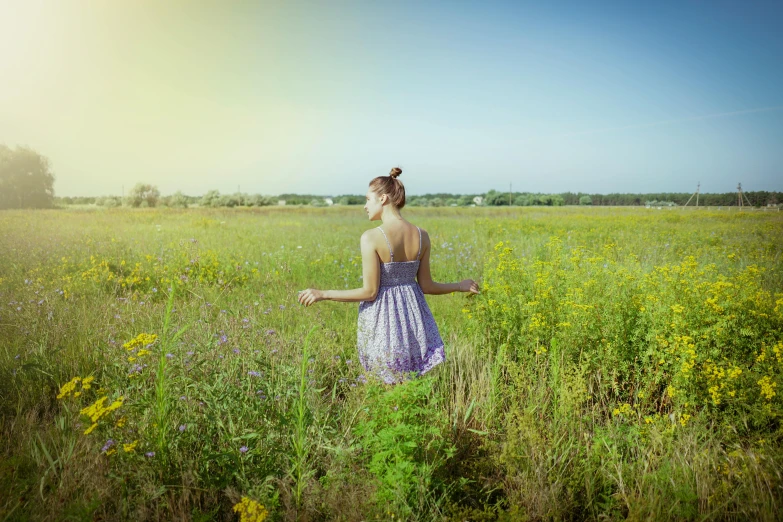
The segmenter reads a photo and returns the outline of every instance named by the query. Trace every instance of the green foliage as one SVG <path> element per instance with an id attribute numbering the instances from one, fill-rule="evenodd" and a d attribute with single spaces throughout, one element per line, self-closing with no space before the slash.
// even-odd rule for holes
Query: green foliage
<path id="1" fill-rule="evenodd" d="M 48 159 L 28 147 L 18 147 L 12 149 L 0 143 L 0 209 L 25 208 L 49 208 L 53 206 L 54 196 L 54 177 L 50 170 L 50 164 Z"/>
<path id="2" fill-rule="evenodd" d="M 134 208 L 145 207 L 143 208 L 154 207 L 158 204 L 160 197 L 160 193 L 157 187 L 151 184 L 137 183 L 129 192 L 125 199 L 125 205 Z"/>
<path id="3" fill-rule="evenodd" d="M 448 422 L 438 403 L 438 397 L 433 394 L 431 379 L 413 379 L 389 389 L 379 384 L 367 385 L 365 407 L 354 429 L 362 448 L 367 468 L 379 481 L 376 496 L 379 506 L 385 506 L 405 520 L 415 513 L 425 511 L 436 492 L 443 489 L 444 485 L 436 482 L 433 475 L 454 455 L 455 447 L 442 433 Z"/>

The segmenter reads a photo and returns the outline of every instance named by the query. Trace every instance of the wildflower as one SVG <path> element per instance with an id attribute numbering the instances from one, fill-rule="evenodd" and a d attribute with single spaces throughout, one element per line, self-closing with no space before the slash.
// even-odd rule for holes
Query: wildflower
<path id="1" fill-rule="evenodd" d="M 244 445 L 239 448 L 240 453 L 244 454 L 245 453 L 248 451 L 248 447 Z"/>
<path id="2" fill-rule="evenodd" d="M 266 332 L 266 334 L 270 336 L 275 334 L 277 332 L 273 329 L 267 329 Z"/>
<path id="3" fill-rule="evenodd" d="M 57 394 L 57 399 L 62 399 L 70 395 L 75 389 L 77 384 L 81 381 L 81 377 L 74 377 L 72 380 L 62 386 L 58 395 Z"/>
<path id="4" fill-rule="evenodd" d="M 239 353 L 240 355 L 240 350 L 238 348 L 234 348 L 232 351 L 233 353 L 238 355 Z"/>
<path id="5" fill-rule="evenodd" d="M 777 383 L 773 382 L 769 376 L 763 376 L 757 383 L 760 387 L 760 394 L 768 400 L 770 400 L 776 395 L 775 388 L 777 387 Z"/>
<path id="6" fill-rule="evenodd" d="M 115 446 L 115 441 L 112 439 L 108 439 L 106 443 L 104 445 L 101 450 L 102 453 L 106 453 L 114 444 Z"/>
<path id="7" fill-rule="evenodd" d="M 140 347 L 147 347 L 153 344 L 157 340 L 158 336 L 155 334 L 150 334 L 142 333 L 130 341 L 129 341 L 122 346 L 127 350 L 130 351 Z"/>
<path id="8" fill-rule="evenodd" d="M 127 417 L 126 416 L 122 416 L 115 424 L 115 426 L 120 428 L 125 426 L 123 425 L 125 425 L 127 421 Z"/>
<path id="9" fill-rule="evenodd" d="M 268 513 L 264 506 L 253 500 L 243 496 L 240 502 L 233 506 L 233 511 L 240 515 L 240 522 L 262 522 L 267 518 Z"/>
<path id="10" fill-rule="evenodd" d="M 155 456 L 155 452 L 149 451 L 151 452 L 146 452 L 145 455 L 146 457 L 151 458 Z"/>
<path id="11" fill-rule="evenodd" d="M 186 430 L 186 426 L 187 425 L 183 424 L 181 425 L 180 425 L 178 429 L 179 429 L 180 432 L 184 432 Z"/>
<path id="12" fill-rule="evenodd" d="M 167 353 L 165 357 L 168 359 L 171 359 L 175 356 L 171 353 Z"/>
<path id="13" fill-rule="evenodd" d="M 261 373 L 257 371 L 251 371 L 253 370 L 249 371 L 248 370 L 248 375 L 252 376 L 253 377 L 261 377 Z"/>
<path id="14" fill-rule="evenodd" d="M 123 444 L 123 448 L 124 452 L 129 453 L 134 451 L 138 443 L 138 440 L 128 444 Z"/>

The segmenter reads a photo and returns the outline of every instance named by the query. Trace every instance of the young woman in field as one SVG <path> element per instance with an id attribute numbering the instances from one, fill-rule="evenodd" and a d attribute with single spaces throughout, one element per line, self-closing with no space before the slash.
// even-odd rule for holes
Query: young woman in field
<path id="1" fill-rule="evenodd" d="M 432 280 L 430 270 L 431 243 L 428 233 L 404 219 L 399 212 L 405 205 L 405 189 L 399 178 L 402 169 L 394 168 L 389 175 L 376 177 L 369 184 L 364 209 L 371 222 L 380 219 L 384 225 L 365 231 L 361 237 L 363 288 L 347 290 L 319 290 L 310 288 L 299 293 L 299 302 L 306 306 L 325 300 L 348 302 L 360 302 L 357 334 L 359 359 L 366 371 L 377 374 L 387 384 L 398 383 L 412 372 L 420 376 L 445 360 L 444 345 L 433 317 L 423 294 L 440 295 L 459 291 L 476 294 L 480 291 L 477 283 L 469 279 L 456 283 L 437 283 Z"/>

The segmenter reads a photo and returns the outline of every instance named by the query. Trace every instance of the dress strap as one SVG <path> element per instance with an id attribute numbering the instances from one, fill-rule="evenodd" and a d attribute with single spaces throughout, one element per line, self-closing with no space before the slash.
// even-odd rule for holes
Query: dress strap
<path id="1" fill-rule="evenodd" d="M 421 230 L 417 225 L 417 227 L 419 234 L 419 248 L 416 259 L 418 260 L 420 256 L 421 252 L 421 246 L 422 248 L 421 241 Z"/>
<path id="2" fill-rule="evenodd" d="M 390 254 L 390 261 L 393 262 L 393 252 L 391 246 L 385 233 L 381 227 L 379 225 L 378 229 L 380 229 L 383 234 L 388 246 Z"/>

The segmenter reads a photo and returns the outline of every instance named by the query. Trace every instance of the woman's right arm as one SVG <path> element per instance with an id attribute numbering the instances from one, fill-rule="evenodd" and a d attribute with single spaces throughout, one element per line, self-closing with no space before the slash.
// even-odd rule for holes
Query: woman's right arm
<path id="1" fill-rule="evenodd" d="M 422 235 L 422 253 L 419 267 L 417 275 L 417 281 L 424 294 L 439 295 L 447 294 L 455 292 L 466 292 L 479 293 L 479 288 L 477 283 L 470 279 L 466 279 L 458 283 L 437 283 L 432 280 L 430 269 L 430 243 L 428 234 L 425 231 Z"/>

